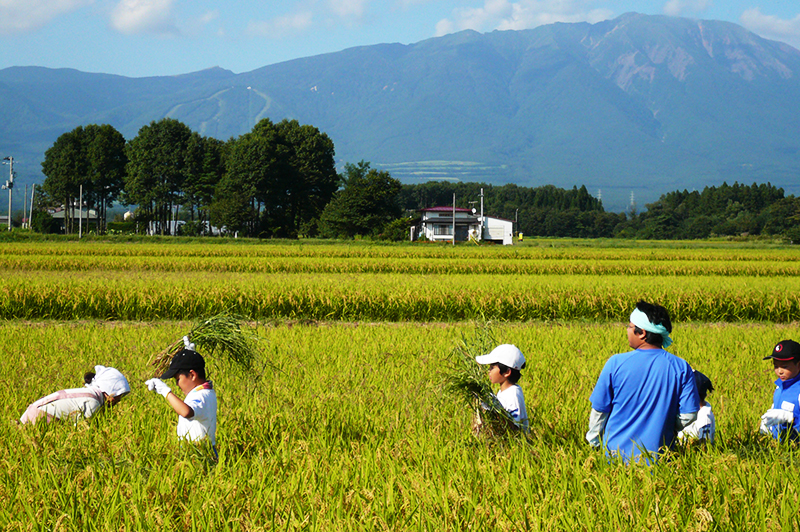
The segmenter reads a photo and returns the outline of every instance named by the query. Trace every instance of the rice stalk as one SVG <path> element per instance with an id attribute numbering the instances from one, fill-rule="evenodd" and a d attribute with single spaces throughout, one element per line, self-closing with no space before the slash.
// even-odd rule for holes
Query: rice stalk
<path id="1" fill-rule="evenodd" d="M 251 368 L 259 353 L 258 344 L 259 338 L 252 332 L 242 327 L 243 319 L 229 312 L 223 312 L 196 322 L 187 335 L 190 341 L 206 356 L 221 357 L 241 366 L 246 369 Z M 181 337 L 155 356 L 150 363 L 159 375 L 165 372 L 168 368 L 172 358 L 184 348 L 184 341 Z"/>

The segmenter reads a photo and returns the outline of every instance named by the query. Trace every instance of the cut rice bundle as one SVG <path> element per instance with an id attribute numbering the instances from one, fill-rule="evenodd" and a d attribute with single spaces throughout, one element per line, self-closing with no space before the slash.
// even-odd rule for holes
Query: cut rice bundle
<path id="1" fill-rule="evenodd" d="M 259 338 L 251 331 L 242 327 L 244 320 L 233 314 L 225 312 L 197 321 L 186 336 L 205 357 L 222 357 L 245 368 L 251 368 L 259 353 L 258 344 Z M 155 369 L 157 375 L 161 375 L 167 370 L 174 355 L 180 352 L 185 346 L 183 337 L 171 344 L 161 352 L 154 356 L 150 363 Z"/>

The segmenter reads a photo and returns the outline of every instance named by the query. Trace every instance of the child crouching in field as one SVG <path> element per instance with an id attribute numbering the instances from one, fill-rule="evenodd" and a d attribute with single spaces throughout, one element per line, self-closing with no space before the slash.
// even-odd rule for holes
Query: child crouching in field
<path id="1" fill-rule="evenodd" d="M 516 425 L 525 432 L 529 432 L 529 422 L 523 392 L 517 383 L 521 376 L 520 370 L 524 368 L 526 361 L 524 356 L 516 346 L 509 344 L 498 345 L 490 354 L 475 357 L 476 363 L 489 366 L 489 379 L 492 384 L 497 384 L 501 387 L 495 395 L 499 402 L 514 420 Z"/>
<path id="2" fill-rule="evenodd" d="M 798 442 L 800 426 L 800 344 L 791 340 L 783 340 L 774 347 L 771 355 L 764 358 L 764 360 L 772 360 L 775 373 L 778 378 L 775 382 L 776 387 L 773 396 L 773 406 L 761 418 L 760 431 L 782 441 L 787 439 Z"/>
<path id="3" fill-rule="evenodd" d="M 42 398 L 29 405 L 19 421 L 21 424 L 34 423 L 40 419 L 50 422 L 55 419 L 72 419 L 76 421 L 81 418 L 88 419 L 98 411 L 105 403 L 116 404 L 122 397 L 130 392 L 130 386 L 124 375 L 114 368 L 97 365 L 94 372 L 89 372 L 84 375 L 85 387 L 60 390 Z"/>
<path id="4" fill-rule="evenodd" d="M 715 433 L 715 420 L 711 405 L 706 400 L 707 393 L 713 390 L 713 386 L 709 378 L 700 372 L 694 369 L 694 376 L 700 400 L 700 408 L 697 414 L 697 419 L 678 433 L 678 437 L 679 441 L 706 441 L 713 445 Z"/>
<path id="5" fill-rule="evenodd" d="M 216 453 L 217 397 L 212 382 L 206 379 L 204 358 L 194 350 L 194 344 L 187 343 L 185 348 L 174 356 L 167 371 L 159 378 L 150 379 L 145 383 L 148 389 L 162 395 L 179 417 L 177 428 L 178 437 L 193 442 L 208 441 Z M 185 396 L 184 401 L 177 397 L 162 379 L 173 378 Z"/>

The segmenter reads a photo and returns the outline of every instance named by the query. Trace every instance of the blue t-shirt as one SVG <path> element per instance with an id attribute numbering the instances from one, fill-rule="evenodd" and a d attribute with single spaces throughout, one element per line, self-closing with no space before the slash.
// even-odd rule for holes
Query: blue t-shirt
<path id="1" fill-rule="evenodd" d="M 779 379 L 775 381 L 776 387 L 773 397 L 773 408 L 777 409 L 781 409 L 793 412 L 794 416 L 794 422 L 791 426 L 787 424 L 770 427 L 773 438 L 780 439 L 783 437 L 787 437 L 791 440 L 797 441 L 800 437 L 800 375 L 794 378 L 783 382 Z"/>
<path id="2" fill-rule="evenodd" d="M 642 454 L 643 449 L 655 454 L 662 446 L 671 447 L 676 437 L 675 425 L 678 414 L 693 413 L 699 411 L 699 397 L 692 369 L 687 362 L 661 349 L 642 349 L 612 356 L 605 364 L 590 399 L 595 410 L 609 414 L 603 438 L 607 453 L 620 456 L 626 463 Z"/>

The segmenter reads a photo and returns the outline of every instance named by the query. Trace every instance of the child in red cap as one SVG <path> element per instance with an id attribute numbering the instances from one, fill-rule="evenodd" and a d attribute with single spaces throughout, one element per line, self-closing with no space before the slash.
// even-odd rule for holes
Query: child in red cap
<path id="1" fill-rule="evenodd" d="M 764 358 L 764 360 L 772 360 L 775 373 L 778 378 L 775 382 L 776 386 L 773 396 L 773 406 L 761 418 L 760 432 L 771 435 L 774 439 L 798 441 L 800 430 L 800 344 L 792 340 L 783 340 L 774 347 L 771 355 Z"/>

